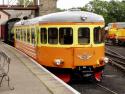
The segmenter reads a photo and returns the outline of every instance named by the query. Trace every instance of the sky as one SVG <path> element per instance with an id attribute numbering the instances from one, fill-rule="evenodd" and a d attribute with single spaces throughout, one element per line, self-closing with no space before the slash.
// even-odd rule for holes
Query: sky
<path id="1" fill-rule="evenodd" d="M 68 9 L 74 7 L 83 7 L 85 4 L 90 3 L 88 2 L 93 0 L 58 0 L 57 4 L 57 8 L 66 9 Z M 109 0 L 104 0 L 107 1 L 111 1 Z M 120 1 L 122 0 L 118 0 Z"/>
<path id="2" fill-rule="evenodd" d="M 75 7 L 77 8 L 78 7 L 82 7 L 86 4 L 90 2 L 88 1 L 94 1 L 92 0 L 57 0 L 57 8 L 66 9 L 67 9 Z M 12 3 L 10 4 L 14 4 L 18 1 L 16 0 L 4 0 L 4 2 L 6 5 L 8 1 Z M 0 0 L 0 4 L 4 3 L 3 2 L 3 0 Z M 109 0 L 104 0 L 107 1 L 111 1 Z M 120 1 L 122 0 L 117 0 Z"/>

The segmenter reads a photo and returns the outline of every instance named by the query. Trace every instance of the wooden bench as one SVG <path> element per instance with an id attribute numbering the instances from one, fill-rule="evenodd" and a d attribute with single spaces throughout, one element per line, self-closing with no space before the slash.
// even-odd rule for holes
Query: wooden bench
<path id="1" fill-rule="evenodd" d="M 10 86 L 10 78 L 8 74 L 9 72 L 9 67 L 11 59 L 7 56 L 4 52 L 0 51 L 0 79 L 1 77 L 0 82 L 0 88 L 2 85 L 2 83 L 4 79 L 8 82 L 8 87 L 12 90 L 15 88 L 11 87 Z"/>

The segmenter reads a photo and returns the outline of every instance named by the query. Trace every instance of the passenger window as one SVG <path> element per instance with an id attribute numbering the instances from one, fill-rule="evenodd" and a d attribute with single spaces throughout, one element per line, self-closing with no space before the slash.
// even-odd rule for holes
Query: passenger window
<path id="1" fill-rule="evenodd" d="M 21 39 L 23 42 L 23 29 L 20 29 L 21 35 Z"/>
<path id="2" fill-rule="evenodd" d="M 57 44 L 58 42 L 58 29 L 56 28 L 48 28 L 48 43 L 51 44 Z"/>
<path id="3" fill-rule="evenodd" d="M 88 28 L 79 28 L 78 31 L 78 44 L 83 45 L 91 43 L 90 42 L 90 29 Z"/>
<path id="4" fill-rule="evenodd" d="M 59 31 L 59 43 L 62 44 L 72 44 L 73 42 L 73 29 L 71 28 L 60 28 Z"/>
<path id="5" fill-rule="evenodd" d="M 20 33 L 19 29 L 17 29 L 16 33 L 16 37 L 19 41 L 20 39 Z"/>
<path id="6" fill-rule="evenodd" d="M 26 28 L 24 31 L 24 41 L 26 41 Z"/>
<path id="7" fill-rule="evenodd" d="M 94 43 L 97 44 L 102 43 L 104 41 L 104 37 L 102 36 L 104 36 L 103 31 L 100 27 L 96 27 L 95 29 L 94 27 Z"/>
<path id="8" fill-rule="evenodd" d="M 31 43 L 34 44 L 35 44 L 35 28 L 32 28 L 31 31 Z"/>
<path id="9" fill-rule="evenodd" d="M 30 29 L 28 27 L 27 32 L 27 40 L 30 44 Z"/>
<path id="10" fill-rule="evenodd" d="M 42 44 L 46 44 L 47 42 L 47 29 L 45 28 L 41 28 L 40 35 L 41 33 L 41 42 Z"/>

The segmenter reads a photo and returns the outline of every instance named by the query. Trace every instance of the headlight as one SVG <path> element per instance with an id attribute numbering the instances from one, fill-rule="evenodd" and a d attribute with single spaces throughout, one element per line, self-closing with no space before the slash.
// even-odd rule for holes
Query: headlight
<path id="1" fill-rule="evenodd" d="M 102 62 L 107 63 L 109 62 L 109 58 L 105 57 L 103 57 L 100 59 L 100 63 L 104 63 Z"/>
<path id="2" fill-rule="evenodd" d="M 55 65 L 58 66 L 63 65 L 64 62 L 63 59 L 55 59 L 54 62 Z"/>
<path id="3" fill-rule="evenodd" d="M 109 58 L 105 57 L 103 58 L 105 59 L 103 59 L 105 63 L 108 63 L 109 62 Z"/>

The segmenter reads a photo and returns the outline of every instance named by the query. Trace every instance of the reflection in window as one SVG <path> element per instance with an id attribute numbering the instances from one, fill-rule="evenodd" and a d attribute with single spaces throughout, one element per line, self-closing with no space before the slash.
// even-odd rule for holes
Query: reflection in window
<path id="1" fill-rule="evenodd" d="M 42 44 L 46 44 L 47 42 L 47 32 L 46 28 L 41 28 L 41 32 L 40 30 L 41 36 L 41 42 Z"/>
<path id="2" fill-rule="evenodd" d="M 73 32 L 72 28 L 60 28 L 59 31 L 59 43 L 62 44 L 72 44 L 73 42 Z"/>
<path id="3" fill-rule="evenodd" d="M 57 44 L 58 42 L 58 29 L 56 28 L 48 28 L 48 43 L 51 44 Z"/>
<path id="4" fill-rule="evenodd" d="M 90 43 L 90 29 L 88 28 L 79 28 L 78 31 L 78 44 L 86 44 Z"/>
<path id="5" fill-rule="evenodd" d="M 96 27 L 95 29 L 94 27 L 94 43 L 96 44 L 104 42 L 103 41 L 103 33 L 101 28 L 100 27 Z"/>

